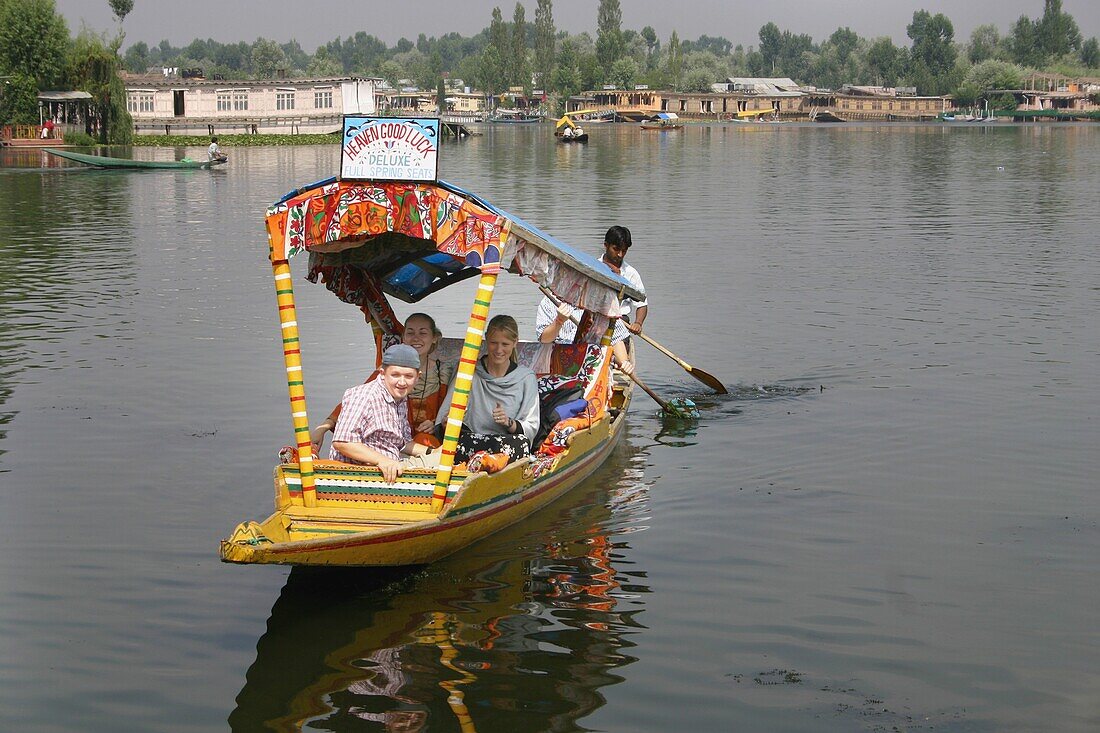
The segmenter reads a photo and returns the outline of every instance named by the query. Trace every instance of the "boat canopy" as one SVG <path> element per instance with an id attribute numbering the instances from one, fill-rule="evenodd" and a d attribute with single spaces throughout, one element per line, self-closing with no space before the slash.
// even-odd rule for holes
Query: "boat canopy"
<path id="1" fill-rule="evenodd" d="M 679 119 L 677 114 L 669 112 L 658 112 L 651 118 L 654 120 L 675 120 Z"/>
<path id="2" fill-rule="evenodd" d="M 576 127 L 576 122 L 572 117 L 588 114 L 598 114 L 598 110 L 590 109 L 581 109 L 563 113 L 562 117 L 556 121 L 556 128 L 561 128 L 565 126 Z"/>
<path id="3" fill-rule="evenodd" d="M 272 262 L 280 262 L 306 250 L 310 255 L 308 280 L 320 279 L 343 301 L 360 305 L 377 297 L 377 290 L 411 304 L 450 285 L 495 268 L 532 278 L 568 303 L 612 319 L 619 315 L 619 298 L 644 299 L 644 294 L 593 256 L 577 251 L 515 216 L 454 185 L 443 181 L 427 182 L 344 181 L 331 178 L 291 192 L 268 210 L 266 221 Z"/>

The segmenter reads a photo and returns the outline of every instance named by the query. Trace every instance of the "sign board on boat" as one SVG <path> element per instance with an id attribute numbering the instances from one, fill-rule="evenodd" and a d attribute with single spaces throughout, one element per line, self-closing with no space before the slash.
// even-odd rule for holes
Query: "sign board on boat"
<path id="1" fill-rule="evenodd" d="M 438 176 L 438 146 L 440 123 L 439 118 L 395 118 L 346 115 L 344 119 L 341 162 L 341 178 L 345 180 L 389 180 L 436 181 Z"/>

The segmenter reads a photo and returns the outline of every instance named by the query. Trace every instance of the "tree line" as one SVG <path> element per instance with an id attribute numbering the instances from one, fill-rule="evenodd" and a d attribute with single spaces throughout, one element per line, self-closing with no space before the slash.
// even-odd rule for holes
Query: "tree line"
<path id="1" fill-rule="evenodd" d="M 470 38 L 454 32 L 438 37 L 401 38 L 393 47 L 364 31 L 328 42 L 309 55 L 294 41 L 280 44 L 262 37 L 251 43 L 226 44 L 197 39 L 179 49 L 164 41 L 154 48 L 138 42 L 128 48 L 123 59 L 127 69 L 136 72 L 157 66 L 198 67 L 224 78 L 269 78 L 281 71 L 292 77 L 356 75 L 381 77 L 394 86 L 406 81 L 424 90 L 435 90 L 440 78 L 461 79 L 469 87 L 495 94 L 512 87 L 544 91 L 559 98 L 608 85 L 626 89 L 642 83 L 652 88 L 691 92 L 709 91 L 711 84 L 732 76 L 780 76 L 821 88 L 836 89 L 844 83 L 916 87 L 919 94 L 952 94 L 973 80 L 976 66 L 991 61 L 1014 67 L 1017 78 L 1034 69 L 1079 76 L 1100 68 L 1100 47 L 1095 36 L 1085 41 L 1073 17 L 1062 9 L 1062 0 L 1043 0 L 1039 17 L 1021 16 L 1004 36 L 992 23 L 977 27 L 966 40 L 957 39 L 949 17 L 917 9 L 907 27 L 908 45 L 897 45 L 888 37 L 866 38 L 843 26 L 821 42 L 769 22 L 758 30 L 759 44 L 746 48 L 720 36 L 703 35 L 693 41 L 680 38 L 675 30 L 663 41 L 650 25 L 639 30 L 623 29 L 620 0 L 598 0 L 596 34 L 559 32 L 554 23 L 552 0 L 537 0 L 533 21 L 528 21 L 524 4 L 517 1 L 509 22 L 499 7 L 493 8 L 488 27 Z"/>
<path id="2" fill-rule="evenodd" d="M 736 76 L 788 77 L 802 84 L 830 90 L 848 84 L 915 87 L 923 95 L 955 94 L 964 104 L 988 89 L 1019 88 L 1028 71 L 1043 70 L 1074 76 L 1099 75 L 1100 51 L 1096 37 L 1084 39 L 1073 17 L 1062 9 L 1062 0 L 1043 0 L 1039 17 L 1021 16 L 1003 36 L 993 24 L 978 26 L 966 40 L 956 39 L 952 22 L 946 15 L 917 9 L 907 27 L 908 45 L 897 45 L 888 37 L 866 38 L 843 26 L 821 42 L 769 22 L 758 30 L 759 44 L 746 48 L 720 36 L 703 35 L 694 41 L 680 38 L 675 30 L 663 40 L 650 25 L 637 30 L 623 28 L 620 0 L 598 0 L 595 36 L 587 32 L 572 35 L 555 27 L 552 0 L 536 0 L 533 21 L 527 21 L 525 5 L 517 1 L 509 22 L 496 6 L 485 29 L 470 38 L 457 33 L 401 40 L 391 46 L 365 31 L 337 38 L 307 54 L 295 40 L 283 43 L 264 38 L 235 43 L 196 39 L 180 48 L 164 40 L 152 47 L 143 42 L 131 44 L 121 55 L 122 23 L 135 0 L 108 0 L 120 28 L 113 38 L 84 31 L 73 41 L 51 0 L 0 0 L 0 74 L 18 77 L 0 98 L 0 120 L 9 118 L 33 85 L 40 89 L 105 83 L 92 77 L 110 75 L 120 67 L 137 74 L 157 67 L 202 68 L 207 78 L 242 79 L 353 76 L 381 77 L 394 87 L 410 84 L 424 90 L 438 90 L 443 79 L 462 80 L 465 85 L 494 95 L 519 86 L 529 94 L 538 89 L 557 100 L 606 85 L 629 89 L 637 85 L 687 92 L 708 92 L 712 84 Z"/>

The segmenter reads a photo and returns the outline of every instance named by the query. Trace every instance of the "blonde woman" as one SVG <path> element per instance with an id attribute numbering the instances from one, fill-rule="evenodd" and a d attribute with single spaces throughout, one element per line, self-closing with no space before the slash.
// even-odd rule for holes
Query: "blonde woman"
<path id="1" fill-rule="evenodd" d="M 455 457 L 456 463 L 466 461 L 474 454 L 481 451 L 506 455 L 509 462 L 528 456 L 539 425 L 539 400 L 536 376 L 530 368 L 518 364 L 516 352 L 520 332 L 515 319 L 507 315 L 497 315 L 490 321 L 485 334 L 485 353 L 476 364 L 463 425 Z M 437 426 L 445 423 L 454 392 L 453 382 L 436 420 Z"/>

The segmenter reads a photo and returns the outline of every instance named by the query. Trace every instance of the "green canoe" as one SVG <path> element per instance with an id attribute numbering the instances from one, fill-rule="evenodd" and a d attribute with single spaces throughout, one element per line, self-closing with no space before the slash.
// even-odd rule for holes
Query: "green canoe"
<path id="1" fill-rule="evenodd" d="M 177 161 L 150 161 L 127 159 L 85 154 L 49 148 L 44 148 L 45 152 L 60 157 L 93 166 L 104 168 L 146 169 L 206 169 L 223 164 L 227 161 L 192 160 L 187 158 Z"/>

